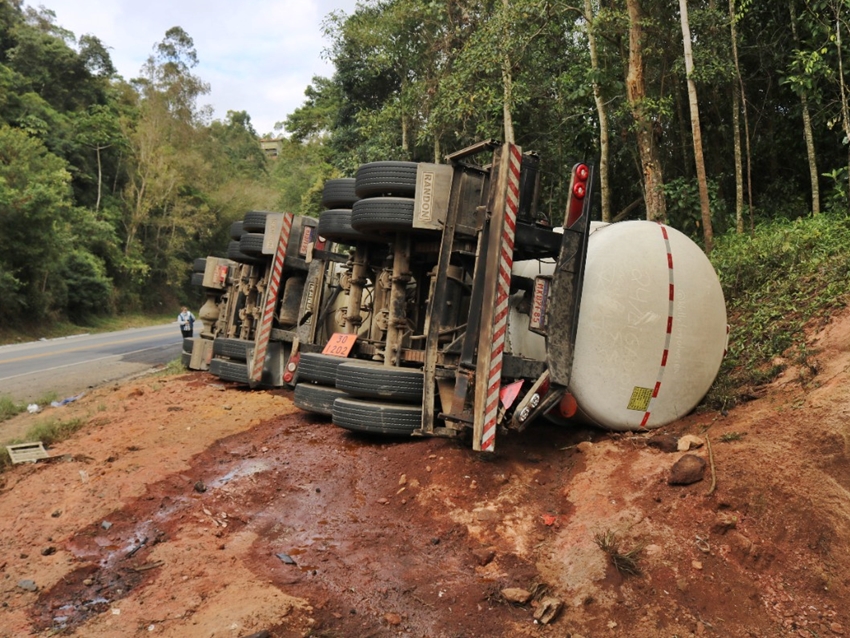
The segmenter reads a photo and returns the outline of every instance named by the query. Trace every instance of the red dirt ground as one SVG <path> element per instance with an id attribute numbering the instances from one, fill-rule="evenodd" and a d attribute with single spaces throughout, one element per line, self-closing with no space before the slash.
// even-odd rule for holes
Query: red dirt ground
<path id="1" fill-rule="evenodd" d="M 702 481 L 686 487 L 667 485 L 670 467 L 684 453 L 664 453 L 646 445 L 646 435 L 611 435 L 592 428 L 541 426 L 499 439 L 495 458 L 478 456 L 464 443 L 440 439 L 393 441 L 358 437 L 292 407 L 290 392 L 245 391 L 204 373 L 147 377 L 96 391 L 53 414 L 84 418 L 88 424 L 70 439 L 52 448 L 52 461 L 14 467 L 0 477 L 0 637 L 68 635 L 90 638 L 154 635 L 173 637 L 243 637 L 266 630 L 269 636 L 381 637 L 622 636 L 638 638 L 701 636 L 746 637 L 850 635 L 850 425 L 850 311 L 810 341 L 820 351 L 817 376 L 802 383 L 798 372 L 790 369 L 758 399 L 727 413 L 697 413 L 664 429 L 665 433 L 709 437 L 717 486 L 710 496 L 711 470 Z M 594 539 L 612 531 L 624 551 L 638 548 L 639 575 L 621 576 Z M 535 604 L 545 594 L 565 602 L 560 615 L 547 626 L 534 621 Z M 521 587 L 538 595 L 524 607 L 506 603 L 500 592 L 506 587 Z M 708 446 L 692 451 L 710 461 Z"/>

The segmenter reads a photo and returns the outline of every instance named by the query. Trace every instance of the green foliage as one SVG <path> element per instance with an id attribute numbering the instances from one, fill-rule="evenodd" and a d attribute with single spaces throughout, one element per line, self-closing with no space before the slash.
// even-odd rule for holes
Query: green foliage
<path id="1" fill-rule="evenodd" d="M 718 379 L 708 398 L 709 406 L 730 406 L 754 387 L 769 381 L 783 368 L 776 361 L 777 357 L 795 357 L 802 366 L 814 365 L 805 346 L 805 327 L 825 323 L 832 312 L 846 305 L 848 297 L 845 283 L 850 273 L 850 217 L 823 214 L 815 218 L 766 222 L 758 227 L 754 236 L 730 234 L 719 238 L 711 257 L 723 287 L 731 329 L 728 352 Z"/>
<path id="2" fill-rule="evenodd" d="M 104 264 L 93 255 L 82 251 L 74 251 L 67 255 L 64 262 L 62 274 L 67 292 L 67 302 L 66 307 L 69 318 L 76 322 L 84 322 L 92 316 L 100 314 L 108 314 L 112 312 L 112 295 L 113 289 L 111 280 L 106 276 Z"/>

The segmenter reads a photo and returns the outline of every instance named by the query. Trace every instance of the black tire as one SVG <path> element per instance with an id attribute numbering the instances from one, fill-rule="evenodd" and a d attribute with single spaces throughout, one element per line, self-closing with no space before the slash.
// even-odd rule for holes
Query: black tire
<path id="1" fill-rule="evenodd" d="M 243 222 L 240 220 L 232 223 L 230 227 L 230 235 L 231 239 L 238 241 L 241 237 L 244 232 L 243 226 Z"/>
<path id="2" fill-rule="evenodd" d="M 393 368 L 387 367 L 382 364 L 363 361 L 350 361 L 338 367 L 336 373 L 336 387 L 355 397 L 360 397 L 391 400 L 405 403 L 409 402 L 421 404 L 423 392 L 423 374 L 421 370 L 409 368 Z"/>
<path id="3" fill-rule="evenodd" d="M 318 235 L 335 242 L 349 243 L 349 244 L 368 240 L 367 236 L 354 230 L 351 225 L 352 211 L 344 209 L 336 209 L 323 211 L 319 216 L 318 231 Z"/>
<path id="4" fill-rule="evenodd" d="M 349 209 L 358 199 L 355 189 L 355 178 L 328 179 L 324 184 L 322 198 L 322 205 L 328 209 Z"/>
<path id="5" fill-rule="evenodd" d="M 248 349 L 254 346 L 254 341 L 231 338 L 226 338 L 218 337 L 213 342 L 213 356 L 220 356 L 239 361 L 247 361 L 247 357 Z"/>
<path id="6" fill-rule="evenodd" d="M 266 224 L 266 218 L 268 213 L 263 211 L 250 211 L 245 214 L 243 221 L 243 232 L 264 232 Z"/>
<path id="7" fill-rule="evenodd" d="M 413 229 L 413 219 L 414 203 L 412 199 L 396 197 L 379 197 L 360 200 L 356 202 L 352 210 L 351 223 L 353 229 L 363 234 L 384 233 L 409 232 Z"/>
<path id="8" fill-rule="evenodd" d="M 355 179 L 355 194 L 361 198 L 379 195 L 391 195 L 412 197 L 415 193 L 416 177 L 418 164 L 414 162 L 394 161 L 381 161 L 361 165 L 357 171 Z"/>
<path id="9" fill-rule="evenodd" d="M 246 363 L 235 362 L 213 358 L 210 363 L 209 368 L 209 372 L 223 380 L 245 384 L 249 384 L 248 367 Z"/>
<path id="10" fill-rule="evenodd" d="M 351 398 L 339 398 L 334 401 L 332 416 L 334 424 L 340 427 L 356 432 L 401 436 L 410 435 L 421 426 L 421 418 L 422 410 L 421 406 L 374 402 Z"/>
<path id="11" fill-rule="evenodd" d="M 311 381 L 320 384 L 334 387 L 336 380 L 336 370 L 338 366 L 350 360 L 344 357 L 332 356 L 319 353 L 303 353 L 300 357 L 298 365 L 298 382 Z"/>
<path id="12" fill-rule="evenodd" d="M 191 354 L 193 350 L 194 338 L 190 337 L 188 338 L 183 338 L 182 347 L 182 352 Z"/>
<path id="13" fill-rule="evenodd" d="M 204 273 L 198 272 L 193 272 L 191 276 L 191 280 L 190 281 L 191 285 L 196 286 L 202 286 L 204 278 Z"/>
<path id="14" fill-rule="evenodd" d="M 193 263 L 193 272 L 201 273 L 205 273 L 206 263 L 206 258 L 196 258 Z"/>
<path id="15" fill-rule="evenodd" d="M 183 367 L 188 369 L 190 367 L 191 359 L 191 355 L 190 353 L 182 352 L 181 355 L 181 363 Z"/>
<path id="16" fill-rule="evenodd" d="M 228 245 L 227 257 L 232 260 L 241 263 L 255 265 L 259 265 L 265 263 L 266 260 L 243 253 L 240 249 L 240 242 L 233 240 Z"/>
<path id="17" fill-rule="evenodd" d="M 261 256 L 264 240 L 264 234 L 260 233 L 246 232 L 242 236 L 239 242 L 239 251 L 250 256 Z"/>
<path id="18" fill-rule="evenodd" d="M 331 416 L 335 399 L 347 396 L 344 392 L 335 388 L 309 383 L 300 383 L 295 386 L 293 400 L 294 405 L 302 410 L 327 416 Z"/>

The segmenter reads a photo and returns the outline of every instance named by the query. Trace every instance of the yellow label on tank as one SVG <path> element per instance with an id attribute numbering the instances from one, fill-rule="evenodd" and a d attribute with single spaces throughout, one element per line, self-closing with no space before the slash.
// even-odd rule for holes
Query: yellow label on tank
<path id="1" fill-rule="evenodd" d="M 652 390 L 653 389 L 635 386 L 628 404 L 627 409 L 644 412 L 647 410 L 652 396 Z"/>

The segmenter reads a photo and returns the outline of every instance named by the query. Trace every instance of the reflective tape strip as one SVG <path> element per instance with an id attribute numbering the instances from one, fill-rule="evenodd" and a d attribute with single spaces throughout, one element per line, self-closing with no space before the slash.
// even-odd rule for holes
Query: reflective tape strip
<path id="1" fill-rule="evenodd" d="M 275 254 L 270 279 L 265 296 L 265 301 L 260 322 L 255 335 L 255 344 L 250 377 L 250 381 L 257 383 L 261 380 L 268 345 L 281 281 L 284 262 L 294 216 L 290 213 L 283 213 L 280 235 Z"/>
<path id="2" fill-rule="evenodd" d="M 673 257 L 667 228 L 664 224 L 659 224 L 665 244 L 667 260 L 669 281 L 668 314 L 664 346 L 656 382 L 651 396 L 649 404 L 640 424 L 641 427 L 646 427 L 649 421 L 651 414 L 652 401 L 658 396 L 661 386 L 662 379 L 666 368 L 669 355 L 672 335 L 674 310 L 674 305 L 675 295 Z"/>
<path id="3" fill-rule="evenodd" d="M 508 181 L 504 223 L 502 232 L 496 302 L 494 313 L 493 343 L 488 378 L 487 395 L 480 451 L 494 451 L 497 424 L 502 365 L 509 310 L 509 298 L 516 223 L 519 201 L 519 190 L 521 155 L 519 148 L 511 144 L 508 148 Z"/>

